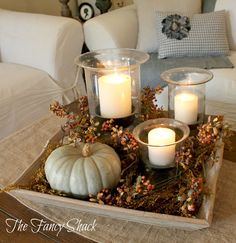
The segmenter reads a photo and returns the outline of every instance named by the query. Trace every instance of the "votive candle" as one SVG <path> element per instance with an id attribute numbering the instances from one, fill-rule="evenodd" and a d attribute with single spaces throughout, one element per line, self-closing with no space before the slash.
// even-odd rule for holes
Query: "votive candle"
<path id="1" fill-rule="evenodd" d="M 198 96 L 192 93 L 188 93 L 187 92 L 183 93 L 180 93 L 175 96 L 174 101 L 174 109 L 175 119 L 183 122 L 189 125 L 194 124 L 197 122 L 198 114 Z"/>
<path id="2" fill-rule="evenodd" d="M 168 128 L 164 128 L 160 127 L 161 128 L 155 128 L 149 131 L 148 136 L 148 144 L 151 145 L 156 145 L 156 147 L 154 146 L 148 146 L 148 150 L 149 160 L 151 164 L 158 166 L 166 166 L 170 164 L 174 161 L 175 155 L 175 145 L 169 145 L 175 143 L 176 135 L 174 131 L 172 129 Z"/>
<path id="3" fill-rule="evenodd" d="M 132 108 L 131 85 L 131 78 L 129 75 L 123 74 L 108 74 L 110 75 L 106 75 L 102 76 L 98 79 L 99 93 L 100 108 L 101 116 L 107 118 L 120 118 L 128 116 L 132 113 Z"/>

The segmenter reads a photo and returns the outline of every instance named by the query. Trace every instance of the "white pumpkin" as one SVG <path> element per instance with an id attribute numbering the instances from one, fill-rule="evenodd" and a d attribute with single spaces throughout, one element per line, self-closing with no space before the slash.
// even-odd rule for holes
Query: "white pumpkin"
<path id="1" fill-rule="evenodd" d="M 120 180 L 121 170 L 121 163 L 119 158 L 114 149 L 107 145 L 100 143 L 95 143 L 90 145 L 81 143 L 76 147 L 69 145 L 64 145 L 54 150 L 47 159 L 45 165 L 45 171 L 46 177 L 51 187 L 51 188 L 62 191 L 66 193 L 71 194 L 77 197 L 84 197 L 90 194 L 95 195 L 103 188 L 112 188 L 116 186 Z"/>

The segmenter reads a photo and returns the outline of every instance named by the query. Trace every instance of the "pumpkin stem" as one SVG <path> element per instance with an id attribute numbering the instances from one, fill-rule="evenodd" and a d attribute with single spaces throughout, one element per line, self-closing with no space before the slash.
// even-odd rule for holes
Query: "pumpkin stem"
<path id="1" fill-rule="evenodd" d="M 83 147 L 82 150 L 82 154 L 84 157 L 88 157 L 91 153 L 90 146 L 87 142 Z"/>

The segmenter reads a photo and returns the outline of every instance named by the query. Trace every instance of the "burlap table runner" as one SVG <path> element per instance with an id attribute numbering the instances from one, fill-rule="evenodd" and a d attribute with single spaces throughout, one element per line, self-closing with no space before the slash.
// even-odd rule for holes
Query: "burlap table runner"
<path id="1" fill-rule="evenodd" d="M 65 223 L 74 218 L 78 219 L 87 224 L 91 223 L 96 219 L 96 231 L 90 231 L 76 232 L 82 235 L 100 242 L 192 242 L 236 242 L 236 167 L 236 163 L 228 161 L 224 161 L 219 177 L 213 223 L 210 228 L 192 232 L 181 230 L 164 228 L 125 221 L 102 217 L 86 213 L 82 213 L 75 210 L 65 209 L 62 207 L 55 207 L 29 201 L 21 197 L 17 199 L 27 206 L 59 224 Z M 0 142 L 0 186 L 3 187 L 15 181 L 29 166 L 36 158 L 41 151 L 46 142 L 59 128 L 61 121 L 53 117 L 48 117 Z"/>

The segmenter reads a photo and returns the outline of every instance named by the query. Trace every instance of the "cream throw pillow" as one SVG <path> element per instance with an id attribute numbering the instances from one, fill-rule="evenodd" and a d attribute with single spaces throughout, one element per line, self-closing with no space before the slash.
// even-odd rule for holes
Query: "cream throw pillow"
<path id="1" fill-rule="evenodd" d="M 139 24 L 139 30 L 137 48 L 139 50 L 151 53 L 152 52 L 158 52 L 159 46 L 159 41 L 157 36 L 156 21 L 156 11 L 165 12 L 184 12 L 189 14 L 189 16 L 197 13 L 201 13 L 201 0 L 136 0 L 135 2 L 137 9 L 138 18 Z"/>
<path id="2" fill-rule="evenodd" d="M 230 49 L 236 51 L 236 0 L 217 0 L 215 7 L 215 11 L 224 10 L 226 10 L 226 16 L 227 32 L 229 43 Z"/>

